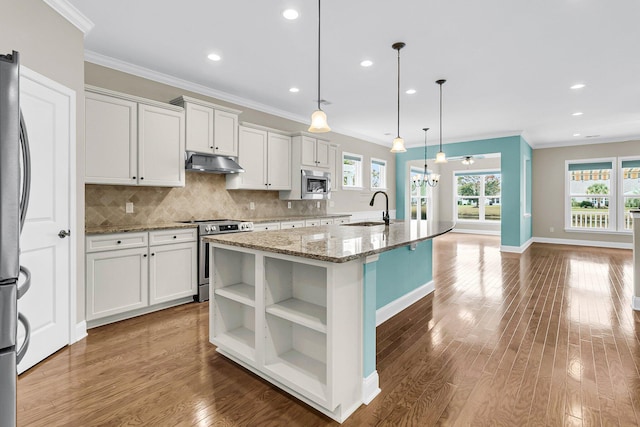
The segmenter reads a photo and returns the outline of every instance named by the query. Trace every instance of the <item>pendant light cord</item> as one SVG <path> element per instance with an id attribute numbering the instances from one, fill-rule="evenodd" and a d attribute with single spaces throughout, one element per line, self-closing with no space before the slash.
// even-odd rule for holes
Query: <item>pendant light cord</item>
<path id="1" fill-rule="evenodd" d="M 320 60 L 321 62 L 321 4 L 321 0 L 318 0 L 318 110 L 321 110 L 321 101 L 320 97 L 321 89 L 320 87 L 321 81 L 320 75 L 321 71 Z"/>
<path id="2" fill-rule="evenodd" d="M 440 85 L 440 110 L 439 129 L 440 150 L 442 153 L 442 82 Z"/>
<path id="3" fill-rule="evenodd" d="M 401 46 L 398 50 L 398 56 L 397 60 L 398 62 L 397 69 L 398 67 L 397 96 L 397 137 L 400 138 L 399 132 L 400 120 L 400 52 Z"/>

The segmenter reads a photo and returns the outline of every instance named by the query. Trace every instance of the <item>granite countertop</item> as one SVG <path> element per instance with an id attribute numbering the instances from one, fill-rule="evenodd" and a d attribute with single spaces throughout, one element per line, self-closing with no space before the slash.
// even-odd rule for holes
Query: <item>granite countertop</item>
<path id="1" fill-rule="evenodd" d="M 300 221 L 316 219 L 334 218 L 347 217 L 351 217 L 351 214 L 323 214 L 325 215 L 300 216 L 302 215 L 294 216 L 263 217 L 259 218 L 242 218 L 239 220 L 248 222 L 259 223 L 273 222 L 292 221 Z"/>
<path id="2" fill-rule="evenodd" d="M 84 230 L 86 235 L 95 234 L 103 234 L 127 232 L 138 232 L 168 229 L 193 228 L 197 228 L 198 224 L 193 223 L 169 222 L 167 223 L 152 223 L 128 225 L 109 225 L 93 227 L 88 227 Z"/>
<path id="3" fill-rule="evenodd" d="M 330 262 L 341 263 L 387 251 L 414 243 L 430 239 L 450 231 L 455 227 L 455 222 L 441 222 L 417 221 L 393 221 L 388 228 L 383 225 L 372 226 L 334 225 L 312 227 L 275 231 L 261 231 L 246 233 L 238 233 L 208 236 L 203 239 L 210 243 L 216 243 L 290 255 Z"/>
<path id="4" fill-rule="evenodd" d="M 164 223 L 151 223 L 123 225 L 108 225 L 92 227 L 85 227 L 85 235 L 94 234 L 103 234 L 127 232 L 139 232 L 166 229 L 193 228 L 197 228 L 198 224 L 194 223 L 172 222 Z M 237 219 L 240 221 L 252 222 L 257 223 L 304 220 L 328 218 L 350 217 L 352 214 L 326 214 L 315 216 L 289 216 L 254 218 L 245 218 Z"/>

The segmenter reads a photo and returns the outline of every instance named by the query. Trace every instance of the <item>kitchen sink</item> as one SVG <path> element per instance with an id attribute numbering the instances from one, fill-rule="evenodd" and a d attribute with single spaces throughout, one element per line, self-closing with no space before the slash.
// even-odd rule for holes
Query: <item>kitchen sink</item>
<path id="1" fill-rule="evenodd" d="M 343 226 L 363 226 L 367 227 L 372 226 L 385 225 L 385 223 L 381 221 L 365 221 L 361 222 L 350 223 L 340 224 Z"/>

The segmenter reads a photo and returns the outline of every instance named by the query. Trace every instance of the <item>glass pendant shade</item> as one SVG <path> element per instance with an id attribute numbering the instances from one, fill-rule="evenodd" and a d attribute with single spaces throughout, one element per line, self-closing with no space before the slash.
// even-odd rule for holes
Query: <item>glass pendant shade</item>
<path id="1" fill-rule="evenodd" d="M 396 137 L 393 141 L 392 143 L 392 147 L 390 151 L 390 152 L 395 153 L 406 152 L 405 144 L 404 143 L 404 139 L 400 137 Z"/>
<path id="2" fill-rule="evenodd" d="M 436 155 L 435 163 L 447 163 L 447 161 L 445 153 L 443 151 L 439 151 Z"/>
<path id="3" fill-rule="evenodd" d="M 311 124 L 308 130 L 309 132 L 318 133 L 322 133 L 331 131 L 331 130 L 327 122 L 327 117 L 323 110 L 317 110 L 312 113 L 311 119 Z"/>

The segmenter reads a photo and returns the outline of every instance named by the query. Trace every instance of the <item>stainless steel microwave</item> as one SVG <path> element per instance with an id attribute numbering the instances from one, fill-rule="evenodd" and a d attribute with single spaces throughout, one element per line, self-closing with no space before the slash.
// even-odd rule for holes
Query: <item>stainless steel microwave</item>
<path id="1" fill-rule="evenodd" d="M 303 170 L 301 172 L 301 199 L 328 199 L 331 191 L 331 175 L 329 172 L 325 172 L 313 170 Z"/>

